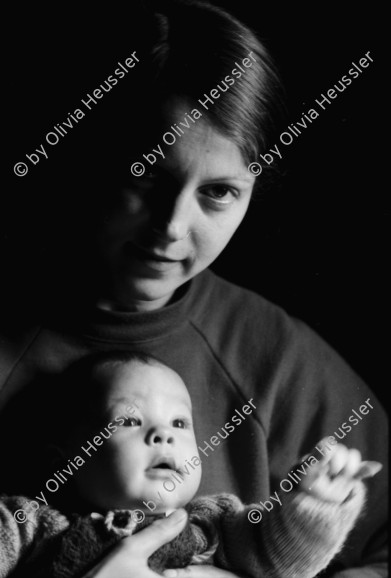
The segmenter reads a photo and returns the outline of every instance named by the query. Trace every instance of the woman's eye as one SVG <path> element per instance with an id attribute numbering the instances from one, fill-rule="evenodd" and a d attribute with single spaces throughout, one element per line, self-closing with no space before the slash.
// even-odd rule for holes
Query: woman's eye
<path id="1" fill-rule="evenodd" d="M 144 174 L 140 177 L 137 177 L 143 180 L 150 181 L 156 180 L 158 176 L 157 172 L 152 169 L 149 169 L 151 170 L 146 169 Z"/>
<path id="2" fill-rule="evenodd" d="M 164 178 L 165 174 L 163 170 L 159 167 L 158 166 L 150 167 L 147 165 L 143 174 L 139 176 L 136 177 L 133 175 L 136 180 L 136 181 L 140 181 L 149 182 L 151 183 L 161 179 Z"/>
<path id="3" fill-rule="evenodd" d="M 135 427 L 141 425 L 141 420 L 137 418 L 133 417 L 127 417 L 122 419 L 124 419 L 124 426 L 129 427 Z"/>
<path id="4" fill-rule="evenodd" d="M 159 180 L 159 173 L 155 170 L 146 168 L 145 172 L 139 176 L 131 175 L 129 182 L 130 188 L 132 190 L 143 191 L 148 190 L 156 185 Z"/>
<path id="5" fill-rule="evenodd" d="M 219 205 L 228 205 L 232 203 L 239 195 L 237 190 L 227 186 L 221 185 L 217 185 L 213 186 L 205 187 L 200 191 L 209 198 L 214 204 Z"/>

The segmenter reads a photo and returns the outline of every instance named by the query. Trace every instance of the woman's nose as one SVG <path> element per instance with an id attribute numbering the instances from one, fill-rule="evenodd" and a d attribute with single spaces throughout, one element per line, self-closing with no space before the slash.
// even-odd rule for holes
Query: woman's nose
<path id="1" fill-rule="evenodd" d="M 150 431 L 147 436 L 147 441 L 148 445 L 158 446 L 163 445 L 170 444 L 170 445 L 174 444 L 174 437 L 171 430 L 165 427 L 158 427 L 160 428 L 155 428 Z"/>
<path id="2" fill-rule="evenodd" d="M 190 235 L 191 229 L 192 215 L 193 213 L 190 199 L 184 195 L 178 195 L 172 202 L 170 207 L 166 206 L 164 212 L 157 216 L 156 222 L 154 228 L 154 232 L 158 234 L 165 242 L 174 242 L 182 240 L 186 238 Z"/>

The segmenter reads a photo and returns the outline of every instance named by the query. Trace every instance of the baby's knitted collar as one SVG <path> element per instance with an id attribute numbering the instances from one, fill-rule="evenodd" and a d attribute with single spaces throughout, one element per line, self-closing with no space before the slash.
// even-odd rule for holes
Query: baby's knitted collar
<path id="1" fill-rule="evenodd" d="M 122 538 L 123 537 L 132 535 L 134 533 L 137 526 L 143 527 L 147 526 L 157 519 L 165 518 L 166 514 L 155 514 L 147 517 L 142 510 L 126 510 L 110 510 L 104 515 L 94 512 L 90 514 L 90 517 L 95 520 L 101 520 L 108 532 Z"/>

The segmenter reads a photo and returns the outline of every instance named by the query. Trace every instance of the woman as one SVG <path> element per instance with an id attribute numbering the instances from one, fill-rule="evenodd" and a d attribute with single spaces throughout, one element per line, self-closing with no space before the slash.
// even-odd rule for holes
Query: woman
<path id="1" fill-rule="evenodd" d="M 81 356 L 97 350 L 142 348 L 177 370 L 188 385 L 194 406 L 197 439 L 202 441 L 204 476 L 200 494 L 232 492 L 246 502 L 265 502 L 282 482 L 287 492 L 295 477 L 283 483 L 287 463 L 295 463 L 323 437 L 334 436 L 359 449 L 365 457 L 383 462 L 385 415 L 371 391 L 316 334 L 262 298 L 220 279 L 207 269 L 234 235 L 246 213 L 255 187 L 265 185 L 266 165 L 258 181 L 246 168 L 267 150 L 283 104 L 277 75 L 267 52 L 248 29 L 222 11 L 205 5 L 180 3 L 164 9 L 152 18 L 146 13 L 148 36 L 137 42 L 132 36 L 132 50 L 139 62 L 115 88 L 112 101 L 104 96 L 99 124 L 88 124 L 88 131 L 95 129 L 87 160 L 80 155 L 82 174 L 72 170 L 86 199 L 76 205 L 82 225 L 93 220 L 95 227 L 88 230 L 87 248 L 79 256 L 78 277 L 65 278 L 66 254 L 57 252 L 56 259 L 61 266 L 62 308 L 55 292 L 38 324 L 4 335 L 1 402 L 4 407 L 20 389 L 42 374 L 56 373 Z M 386 576 L 384 540 L 382 534 L 386 476 L 382 473 L 370 483 L 367 512 L 352 535 L 348 545 L 325 575 L 335 577 Z M 90 576 L 124 576 L 133 570 L 140 578 L 154 575 L 146 568 L 148 555 L 182 530 L 184 522 L 178 513 L 125 540 Z M 233 575 L 219 569 L 197 567 L 177 572 L 176 576 L 227 577 Z M 257 410 L 249 417 L 239 410 L 251 398 Z M 93 187 L 88 167 L 100 170 Z M 223 426 L 236 414 L 235 431 Z M 73 176 L 65 182 L 74 186 Z M 363 406 L 372 409 L 360 414 Z"/>

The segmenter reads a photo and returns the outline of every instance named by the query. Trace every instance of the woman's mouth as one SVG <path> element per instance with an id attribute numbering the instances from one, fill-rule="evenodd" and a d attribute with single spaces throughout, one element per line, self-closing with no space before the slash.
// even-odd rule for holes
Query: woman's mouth
<path id="1" fill-rule="evenodd" d="M 166 271 L 176 267 L 181 263 L 182 259 L 175 259 L 168 256 L 161 252 L 150 249 L 143 248 L 131 242 L 127 242 L 124 247 L 124 250 L 127 255 L 134 258 L 148 267 L 158 271 Z"/>

